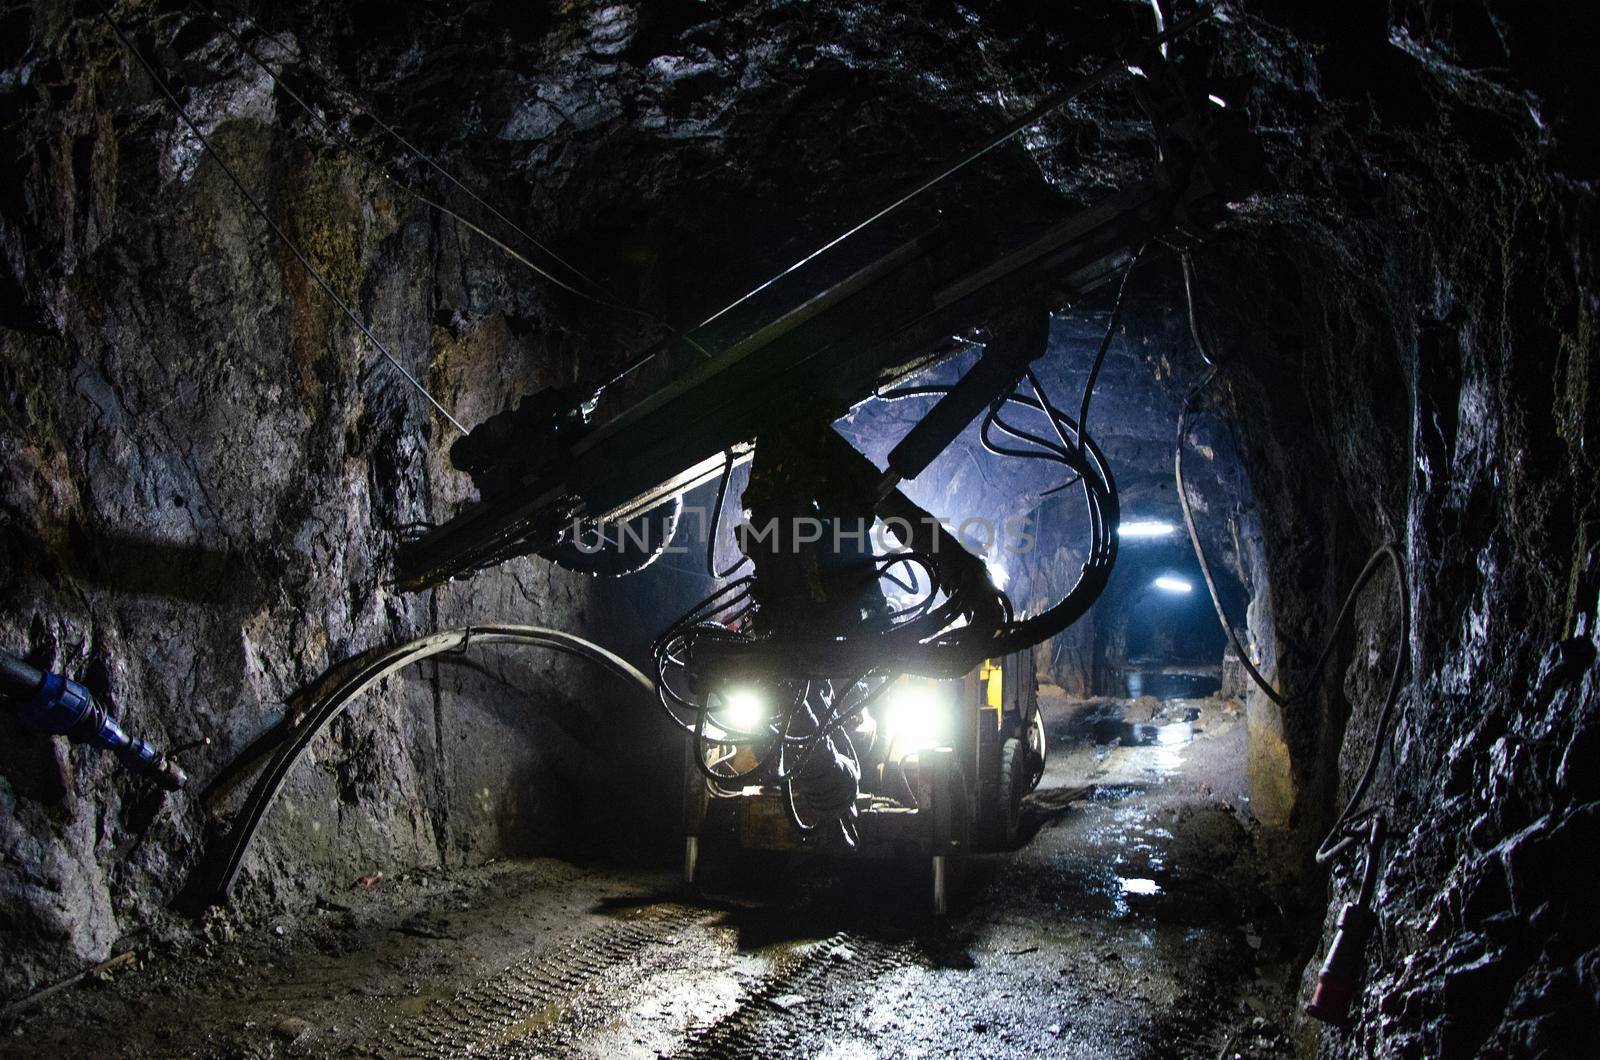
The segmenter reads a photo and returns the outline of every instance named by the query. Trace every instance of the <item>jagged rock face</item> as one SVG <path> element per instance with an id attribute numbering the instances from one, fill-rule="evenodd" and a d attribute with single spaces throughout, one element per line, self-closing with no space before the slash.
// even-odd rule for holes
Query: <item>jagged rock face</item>
<path id="1" fill-rule="evenodd" d="M 1302 46 L 1266 31 L 1224 61 L 1259 77 L 1253 107 L 1282 116 L 1266 144 L 1297 200 L 1264 207 L 1244 241 L 1216 248 L 1208 269 L 1246 297 L 1210 290 L 1223 353 L 1239 358 L 1221 403 L 1238 426 L 1262 515 L 1278 645 L 1315 644 L 1368 545 L 1387 538 L 1403 543 L 1412 577 L 1412 672 L 1392 748 L 1381 760 L 1372 798 L 1387 803 L 1399 838 L 1389 846 L 1379 899 L 1384 924 L 1356 1033 L 1322 1038 L 1333 1055 L 1504 1055 L 1562 1051 L 1594 1017 L 1595 919 L 1566 882 L 1592 873 L 1593 792 L 1560 771 L 1593 741 L 1594 631 L 1595 398 L 1591 389 L 1594 314 L 1592 150 L 1573 137 L 1566 85 L 1576 56 L 1510 4 L 1448 15 L 1430 5 L 1411 5 L 1385 20 L 1377 10 L 1353 9 L 1348 22 L 1285 21 Z M 1366 757 L 1397 626 L 1387 584 L 1379 578 L 1361 601 L 1355 652 L 1337 692 L 1323 695 L 1316 725 L 1289 716 L 1286 736 L 1311 807 L 1347 797 Z M 1279 650 L 1290 686 L 1310 652 Z M 1340 752 L 1338 773 L 1304 768 Z M 1330 918 L 1351 888 L 1334 882 Z M 1283 49 L 1268 63 L 1268 39 Z"/>
<path id="2" fill-rule="evenodd" d="M 368 647 L 471 621 L 519 621 L 587 631 L 613 606 L 599 583 L 526 560 L 426 595 L 397 594 L 387 582 L 398 529 L 449 515 L 472 491 L 445 459 L 452 431 L 346 323 L 155 98 L 101 23 L 50 5 L 7 11 L 7 152 L 21 160 L 4 214 L 7 272 L 4 368 L 2 633 L 6 647 L 85 677 L 133 731 L 166 748 L 204 737 L 213 742 L 183 759 L 198 787 L 282 714 L 291 695 L 334 662 Z M 570 847 L 596 831 L 595 810 L 622 817 L 649 804 L 630 798 L 672 750 L 641 705 L 576 662 L 489 653 L 412 672 L 369 694 L 315 745 L 268 819 L 237 894 L 244 903 L 304 904 L 326 880 Z M 125 15 L 165 70 L 185 81 L 198 124 L 398 358 L 468 424 L 536 386 L 572 381 L 582 356 L 572 312 L 332 145 L 304 136 L 269 82 L 221 36 L 220 26 L 146 8 Z M 5 992 L 104 956 L 119 935 L 165 929 L 163 909 L 217 833 L 196 791 L 162 801 L 101 757 L 22 732 L 7 715 L 0 767 Z M 594 313 L 582 326 L 583 343 L 624 347 L 635 336 Z M 636 652 L 650 625 L 634 621 L 611 643 Z M 660 578 L 652 588 L 659 606 L 673 606 Z"/>
<path id="3" fill-rule="evenodd" d="M 1209 546 L 1250 595 L 1250 636 L 1285 688 L 1300 687 L 1346 589 L 1377 542 L 1399 541 L 1411 574 L 1411 670 L 1397 730 L 1373 786 L 1397 828 L 1380 889 L 1382 931 L 1356 1032 L 1305 1034 L 1330 1056 L 1540 1052 L 1594 1019 L 1600 954 L 1588 880 L 1596 847 L 1596 435 L 1593 145 L 1574 128 L 1592 11 L 1546 16 L 1523 5 L 1241 3 L 1177 51 L 1259 129 L 1273 177 L 1197 255 L 1203 324 L 1224 367 L 1201 399 L 1200 445 L 1236 441 L 1248 488 L 1195 464 Z M 614 588 L 526 562 L 424 595 L 384 588 L 396 526 L 442 518 L 470 494 L 444 458 L 451 431 L 339 317 L 174 121 L 101 23 L 55 3 L 0 8 L 5 146 L 17 169 L 0 194 L 2 638 L 100 682 L 132 727 L 166 743 L 212 737 L 186 764 L 203 780 L 276 716 L 292 690 L 350 651 L 472 618 L 524 619 L 599 634 L 647 634 L 694 586 L 663 571 Z M 394 161 L 405 154 L 365 123 L 341 124 L 348 90 L 621 298 L 675 324 L 703 317 L 1130 35 L 1150 31 L 1147 3 L 884 4 L 474 4 L 444 15 L 422 5 L 273 6 L 257 46 L 358 140 Z M 178 6 L 135 4 L 122 16 L 241 173 L 408 368 L 469 425 L 540 383 L 604 380 L 657 326 L 568 297 L 382 180 L 271 85 L 214 22 Z M 652 721 L 574 666 L 518 658 L 490 677 L 458 669 L 393 681 L 322 738 L 263 835 L 243 893 L 274 904 L 304 900 L 324 878 L 559 846 L 588 794 L 616 781 L 650 791 Z M 7 728 L 0 756 L 0 878 L 7 986 L 104 954 L 114 937 L 154 924 L 212 828 L 193 795 L 159 803 L 107 763 Z M 1284 712 L 1252 696 L 1252 732 L 1276 741 L 1256 782 L 1280 787 L 1281 822 L 1313 845 L 1360 773 L 1397 639 L 1390 584 L 1380 576 L 1357 603 L 1355 640 L 1336 653 L 1332 675 Z M 1171 272 L 1135 288 L 1102 406 L 1127 497 L 1167 506 L 1165 422 L 1199 374 Z M 1079 201 L 1148 171 L 1146 128 L 1125 93 L 1105 89 L 1064 111 L 970 177 L 969 192 Z M 1063 390 L 1104 318 L 1097 303 L 1057 324 Z M 414 162 L 398 174 L 465 209 L 472 204 Z M 1015 572 L 1034 592 L 1072 567 L 1067 556 Z M 1326 893 L 1330 917 L 1350 890 L 1340 875 Z"/>

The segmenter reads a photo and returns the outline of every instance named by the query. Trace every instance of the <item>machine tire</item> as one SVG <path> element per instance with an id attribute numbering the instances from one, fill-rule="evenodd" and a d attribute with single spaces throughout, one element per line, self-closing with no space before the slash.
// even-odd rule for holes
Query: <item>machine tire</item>
<path id="1" fill-rule="evenodd" d="M 1028 764 L 1025 791 L 1030 792 L 1037 788 L 1043 777 L 1046 765 L 1048 752 L 1048 738 L 1041 711 L 1036 708 L 1027 724 L 1025 735 L 1027 747 Z"/>
<path id="2" fill-rule="evenodd" d="M 1022 800 L 1028 789 L 1029 753 L 1022 739 L 1010 737 L 1002 747 L 1001 768 L 1001 793 L 1003 800 L 1004 848 L 1009 849 L 1015 846 L 1020 826 Z"/>
<path id="3" fill-rule="evenodd" d="M 1000 765 L 998 781 L 994 787 L 986 789 L 978 807 L 976 827 L 980 849 L 991 851 L 1009 850 L 1015 845 L 1019 830 L 1022 799 L 1027 790 L 1029 752 L 1021 739 L 1012 737 L 1005 740 L 1000 753 Z"/>

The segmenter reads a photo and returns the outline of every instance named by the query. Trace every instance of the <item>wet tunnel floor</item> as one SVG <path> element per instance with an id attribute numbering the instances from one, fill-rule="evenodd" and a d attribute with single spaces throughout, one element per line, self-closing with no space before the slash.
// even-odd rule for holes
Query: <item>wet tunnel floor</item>
<path id="1" fill-rule="evenodd" d="M 1046 696 L 1052 751 L 1048 773 L 1026 804 L 1025 839 L 1013 853 L 970 859 L 959 905 L 944 922 L 928 916 L 927 870 L 920 865 L 792 859 L 785 865 L 711 858 L 702 891 L 690 897 L 668 875 L 576 866 L 548 859 L 495 865 L 443 875 L 376 881 L 321 900 L 315 916 L 252 927 L 236 936 L 219 920 L 201 952 L 152 958 L 143 968 L 66 992 L 0 1039 L 0 1054 L 70 1056 L 925 1057 L 944 1056 L 1288 1056 L 1285 1027 L 1298 972 L 1247 811 L 1243 720 L 1217 701 L 1069 701 Z"/>

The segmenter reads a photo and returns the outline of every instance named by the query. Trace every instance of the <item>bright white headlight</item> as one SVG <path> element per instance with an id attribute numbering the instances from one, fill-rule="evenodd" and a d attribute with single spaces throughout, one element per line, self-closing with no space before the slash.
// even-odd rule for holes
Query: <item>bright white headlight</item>
<path id="1" fill-rule="evenodd" d="M 720 704 L 712 705 L 712 717 L 718 726 L 729 733 L 741 735 L 751 735 L 763 730 L 771 714 L 771 704 L 766 694 L 758 688 L 743 686 L 730 689 L 719 696 Z"/>
<path id="2" fill-rule="evenodd" d="M 906 682 L 896 686 L 889 693 L 887 716 L 888 727 L 893 739 L 894 753 L 898 755 L 947 744 L 951 738 L 949 713 L 945 699 L 938 686 L 919 682 Z"/>

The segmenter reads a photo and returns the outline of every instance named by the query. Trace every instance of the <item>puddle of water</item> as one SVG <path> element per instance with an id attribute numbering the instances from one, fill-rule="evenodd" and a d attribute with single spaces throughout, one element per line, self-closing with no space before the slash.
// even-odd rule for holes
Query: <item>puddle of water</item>
<path id="1" fill-rule="evenodd" d="M 396 1011 L 400 1014 L 408 1016 L 420 1015 L 437 999 L 432 995 L 416 995 L 401 998 L 395 1002 Z"/>
<path id="2" fill-rule="evenodd" d="M 1141 794 L 1146 790 L 1141 785 L 1119 784 L 1112 784 L 1100 785 L 1096 784 L 1087 797 L 1090 802 L 1099 803 L 1119 802 Z"/>
<path id="3" fill-rule="evenodd" d="M 1193 726 L 1186 722 L 1175 722 L 1156 727 L 1155 738 L 1157 744 L 1164 747 L 1184 744 L 1193 741 Z"/>

